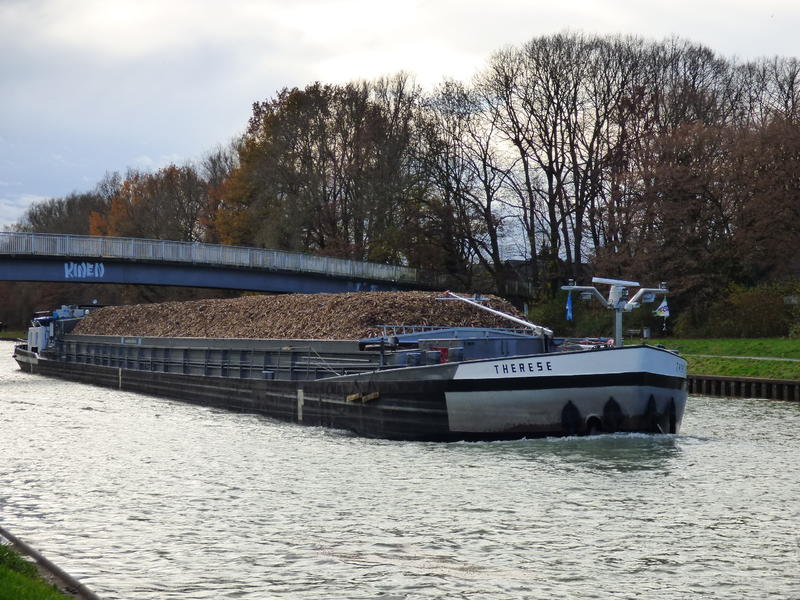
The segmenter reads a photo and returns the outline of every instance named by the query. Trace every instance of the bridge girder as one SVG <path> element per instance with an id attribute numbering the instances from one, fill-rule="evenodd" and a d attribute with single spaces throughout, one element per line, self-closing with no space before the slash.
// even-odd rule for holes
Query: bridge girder
<path id="1" fill-rule="evenodd" d="M 0 280 L 11 281 L 31 281 L 77 283 L 94 283 L 194 287 L 272 292 L 306 293 L 370 291 L 396 291 L 406 289 L 420 289 L 421 286 L 321 274 L 290 272 L 184 263 L 142 262 L 102 259 L 79 259 L 71 260 L 59 257 L 0 256 Z"/>

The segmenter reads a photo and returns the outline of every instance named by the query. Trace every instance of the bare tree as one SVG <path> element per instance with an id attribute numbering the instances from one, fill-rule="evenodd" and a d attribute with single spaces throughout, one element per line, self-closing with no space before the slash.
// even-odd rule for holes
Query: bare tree
<path id="1" fill-rule="evenodd" d="M 508 174 L 508 158 L 503 155 L 495 114 L 487 110 L 480 95 L 457 82 L 447 80 L 438 90 L 429 103 L 429 115 L 439 143 L 438 150 L 429 155 L 429 172 L 436 192 L 449 207 L 458 235 L 468 246 L 471 254 L 492 278 L 497 289 L 504 290 L 508 274 L 501 248 L 505 223 L 511 217 L 505 197 L 504 181 Z"/>

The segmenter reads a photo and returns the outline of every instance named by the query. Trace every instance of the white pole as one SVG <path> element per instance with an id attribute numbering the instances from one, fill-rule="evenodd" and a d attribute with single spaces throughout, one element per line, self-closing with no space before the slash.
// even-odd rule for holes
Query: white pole
<path id="1" fill-rule="evenodd" d="M 551 336 L 553 335 L 553 331 L 547 328 L 536 325 L 532 323 L 512 316 L 506 313 L 490 308 L 472 300 L 458 295 L 449 291 L 444 292 L 450 296 L 493 314 L 497 315 L 524 326 L 533 329 L 537 335 L 546 335 Z"/>

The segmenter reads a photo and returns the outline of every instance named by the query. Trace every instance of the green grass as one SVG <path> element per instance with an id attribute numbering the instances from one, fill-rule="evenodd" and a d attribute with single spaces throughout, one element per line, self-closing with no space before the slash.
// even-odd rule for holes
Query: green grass
<path id="1" fill-rule="evenodd" d="M 7 546 L 0 544 L 0 600 L 70 600 L 70 598 L 42 580 L 39 576 L 35 565 L 26 560 Z"/>
<path id="2" fill-rule="evenodd" d="M 27 331 L 19 330 L 9 330 L 7 331 L 0 331 L 0 338 L 7 338 L 5 339 L 14 338 L 27 338 Z"/>
<path id="3" fill-rule="evenodd" d="M 710 339 L 682 339 L 671 338 L 667 339 L 654 339 L 653 343 L 661 344 L 669 348 L 674 348 L 685 354 L 702 354 L 730 356 L 772 357 L 800 359 L 800 340 L 787 338 L 732 338 Z"/>
<path id="4" fill-rule="evenodd" d="M 672 338 L 652 341 L 678 351 L 688 360 L 689 374 L 720 376 L 794 380 L 800 380 L 800 362 L 768 360 L 759 360 L 758 357 L 800 359 L 800 340 L 784 338 L 722 339 L 679 339 Z"/>
<path id="5" fill-rule="evenodd" d="M 778 379 L 800 381 L 800 362 L 789 362 L 758 360 L 741 358 L 713 358 L 684 355 L 688 362 L 688 371 L 690 375 L 704 375 L 738 377 L 747 377 L 769 379 Z"/>

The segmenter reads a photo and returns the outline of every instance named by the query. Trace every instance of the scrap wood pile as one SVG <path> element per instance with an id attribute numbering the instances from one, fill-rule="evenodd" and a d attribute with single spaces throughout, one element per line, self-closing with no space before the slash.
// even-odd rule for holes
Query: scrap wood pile
<path id="1" fill-rule="evenodd" d="M 79 323 L 74 334 L 156 337 L 334 339 L 357 339 L 382 335 L 381 325 L 419 325 L 497 327 L 515 327 L 514 323 L 458 300 L 437 300 L 444 295 L 439 292 L 358 292 L 339 294 L 292 294 L 269 296 L 248 296 L 232 299 L 213 299 L 194 301 L 104 307 L 93 311 Z M 509 302 L 489 294 L 484 305 L 518 317 L 522 316 Z"/>

